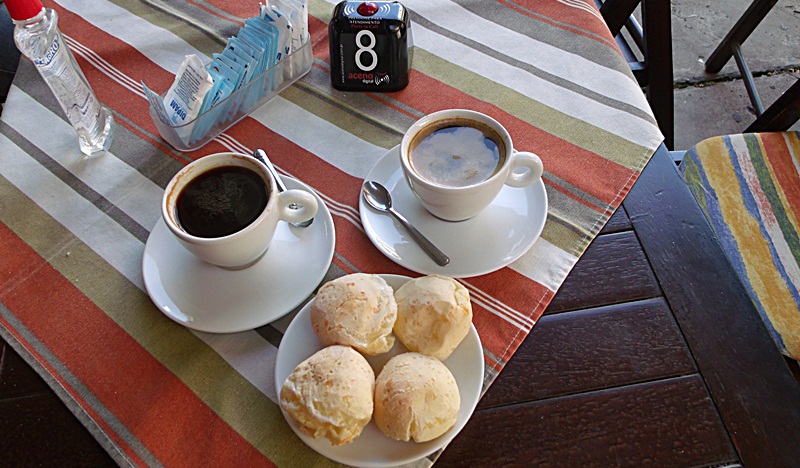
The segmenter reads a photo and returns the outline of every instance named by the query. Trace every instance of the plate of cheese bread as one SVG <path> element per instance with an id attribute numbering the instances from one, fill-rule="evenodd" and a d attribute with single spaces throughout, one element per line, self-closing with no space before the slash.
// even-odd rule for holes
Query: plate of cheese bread
<path id="1" fill-rule="evenodd" d="M 484 358 L 480 340 L 473 323 L 469 292 L 460 282 L 448 277 L 433 275 L 413 279 L 405 276 L 355 273 L 325 283 L 310 302 L 300 310 L 287 329 L 279 348 L 275 367 L 276 387 L 284 417 L 297 436 L 317 452 L 337 462 L 360 467 L 388 467 L 415 461 L 440 450 L 461 431 L 472 414 L 480 397 L 484 371 Z"/>

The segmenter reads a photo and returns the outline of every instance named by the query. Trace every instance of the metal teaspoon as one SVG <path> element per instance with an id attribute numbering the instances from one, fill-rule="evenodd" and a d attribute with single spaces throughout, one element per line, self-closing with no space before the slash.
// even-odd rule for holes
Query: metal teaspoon
<path id="1" fill-rule="evenodd" d="M 443 266 L 448 265 L 450 261 L 449 257 L 436 247 L 421 233 L 405 219 L 402 215 L 392 208 L 392 200 L 390 192 L 381 184 L 373 181 L 365 181 L 362 187 L 362 193 L 367 203 L 376 210 L 383 212 L 387 212 L 395 217 L 412 236 L 420 246 L 438 265 Z"/>
<path id="2" fill-rule="evenodd" d="M 287 189 L 281 178 L 281 177 L 268 158 L 265 152 L 261 148 L 254 150 L 253 156 L 265 165 L 276 181 L 276 184 L 279 192 L 285 192 Z M 308 220 L 297 223 L 289 223 L 290 225 L 303 228 L 310 226 L 314 219 L 313 217 Z M 298 206 L 294 203 L 289 205 L 290 208 L 295 209 L 299 209 L 303 206 Z"/>

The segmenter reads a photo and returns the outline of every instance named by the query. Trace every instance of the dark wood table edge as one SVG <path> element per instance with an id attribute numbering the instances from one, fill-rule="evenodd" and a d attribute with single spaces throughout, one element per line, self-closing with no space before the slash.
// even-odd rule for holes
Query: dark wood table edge
<path id="1" fill-rule="evenodd" d="M 800 456 L 800 387 L 723 252 L 699 206 L 686 185 L 675 181 L 682 179 L 666 147 L 662 144 L 632 188 L 623 205 L 676 319 L 744 466 L 797 466 Z"/>

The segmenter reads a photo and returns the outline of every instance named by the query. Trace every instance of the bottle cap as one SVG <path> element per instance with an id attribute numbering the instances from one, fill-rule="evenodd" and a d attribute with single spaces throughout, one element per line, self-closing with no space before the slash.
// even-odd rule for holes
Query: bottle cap
<path id="1" fill-rule="evenodd" d="M 34 17 L 42 11 L 43 7 L 41 0 L 5 0 L 4 2 L 12 19 L 18 21 L 23 21 Z"/>

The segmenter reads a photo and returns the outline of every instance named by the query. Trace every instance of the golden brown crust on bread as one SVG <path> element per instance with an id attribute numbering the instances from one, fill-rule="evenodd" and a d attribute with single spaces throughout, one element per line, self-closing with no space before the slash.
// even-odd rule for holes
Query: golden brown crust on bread
<path id="1" fill-rule="evenodd" d="M 416 353 L 406 353 L 394 357 L 386 364 L 376 380 L 374 417 L 377 425 L 386 436 L 397 440 L 423 442 L 436 438 L 443 434 L 455 424 L 460 404 L 460 396 L 457 384 L 451 372 L 442 362 L 432 357 Z"/>
<path id="2" fill-rule="evenodd" d="M 311 305 L 311 323 L 315 333 L 322 343 L 326 345 L 338 344 L 351 346 L 367 355 L 376 355 L 389 351 L 395 343 L 392 331 L 397 315 L 397 308 L 392 288 L 378 275 L 358 273 L 334 279 L 321 287 Z"/>
<path id="3" fill-rule="evenodd" d="M 410 280 L 398 289 L 395 294 L 398 310 L 394 330 L 396 337 L 410 350 L 445 360 L 460 343 L 469 331 L 472 319 L 472 309 L 468 290 L 459 282 L 451 278 L 438 275 L 431 275 Z"/>
<path id="4" fill-rule="evenodd" d="M 334 445 L 349 443 L 359 436 L 370 420 L 373 412 L 374 372 L 364 357 L 352 348 L 344 346 L 330 346 L 319 351 L 297 366 L 284 383 L 280 393 L 280 405 L 299 425 L 301 430 L 314 438 L 325 437 Z"/>

